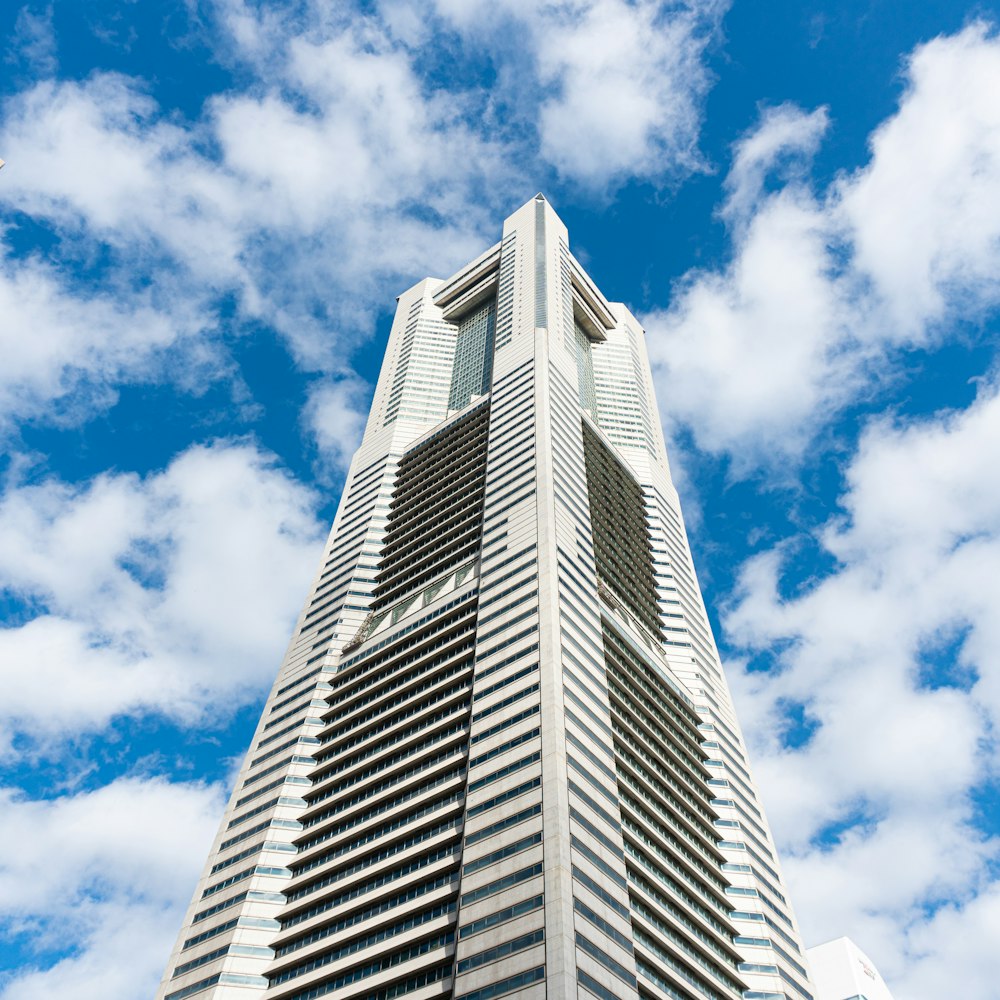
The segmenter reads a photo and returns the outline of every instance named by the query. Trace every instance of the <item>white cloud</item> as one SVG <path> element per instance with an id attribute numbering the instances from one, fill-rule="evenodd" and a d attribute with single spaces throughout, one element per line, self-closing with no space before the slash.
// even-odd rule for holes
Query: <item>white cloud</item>
<path id="1" fill-rule="evenodd" d="M 560 4 L 540 4 L 514 0 L 472 3 L 456 0 L 437 0 L 437 10 L 473 44 L 487 45 L 498 70 L 494 101 L 517 108 L 537 132 L 540 157 L 565 179 L 601 191 L 628 178 L 649 178 L 659 181 L 704 168 L 698 147 L 703 102 L 712 81 L 704 62 L 706 48 L 715 40 L 728 3 L 718 0 L 669 5 L 651 0 L 581 0 Z"/>
<path id="2" fill-rule="evenodd" d="M 16 789 L 0 789 L 0 842 L 6 846 L 0 864 L 0 915 L 8 940 L 36 956 L 0 984 L 2 1000 L 46 1000 L 58 998 L 137 1000 L 153 995 L 197 873 L 210 844 L 224 803 L 221 789 L 194 783 L 173 784 L 158 778 L 123 777 L 95 790 L 47 799 L 31 799 Z M 50 952 L 59 956 L 53 965 Z"/>
<path id="3" fill-rule="evenodd" d="M 134 263 L 147 267 L 162 253 L 198 272 L 208 282 L 229 282 L 240 273 L 238 256 L 242 246 L 237 224 L 242 208 L 238 195 L 217 166 L 200 155 L 196 144 L 206 136 L 163 117 L 157 105 L 138 82 L 116 74 L 98 72 L 82 82 L 42 82 L 10 99 L 5 106 L 2 140 L 8 162 L 0 195 L 8 206 L 51 223 L 76 237 L 87 236 L 142 256 Z"/>
<path id="4" fill-rule="evenodd" d="M 117 387 L 124 382 L 146 381 L 163 375 L 166 356 L 198 330 L 197 315 L 183 303 L 172 304 L 168 313 L 162 310 L 148 291 L 121 299 L 106 291 L 96 292 L 74 289 L 60 270 L 37 259 L 20 259 L 5 255 L 0 260 L 0 353 L 5 361 L 0 370 L 0 430 L 12 432 L 14 420 L 40 419 L 63 424 L 77 422 L 95 409 L 106 407 L 115 400 Z M 182 367 L 192 379 L 218 372 L 224 363 L 203 346 L 188 343 Z"/>
<path id="5" fill-rule="evenodd" d="M 25 623 L 0 629 L 0 670 L 7 693 L 0 708 L 5 730 L 4 750 L 16 731 L 45 745 L 59 738 L 100 729 L 121 713 L 158 713 L 190 723 L 209 711 L 227 713 L 255 698 L 274 675 L 323 537 L 312 512 L 313 497 L 252 445 L 222 444 L 192 448 L 175 459 L 165 471 L 142 478 L 127 474 L 105 474 L 80 487 L 50 479 L 37 485 L 14 485 L 0 502 L 0 586 L 38 615 Z"/>
<path id="6" fill-rule="evenodd" d="M 993 28 L 977 22 L 955 36 L 942 37 L 918 49 L 908 63 L 908 89 L 898 113 L 872 135 L 872 164 L 838 190 L 839 206 L 852 235 L 857 271 L 871 279 L 892 320 L 884 336 L 921 340 L 926 326 L 944 318 L 949 310 L 965 312 L 1000 300 L 1000 201 L 995 196 L 1000 179 L 1000 108 L 994 97 L 1000 89 L 1000 42 Z"/>
<path id="7" fill-rule="evenodd" d="M 539 122 L 542 155 L 564 176 L 598 188 L 625 176 L 658 178 L 703 167 L 697 147 L 703 100 L 711 82 L 702 58 L 727 4 L 697 3 L 667 9 L 660 3 L 627 4 L 619 0 L 599 0 L 566 9 L 549 8 L 549 17 L 540 17 L 535 35 L 541 84 L 555 92 L 542 103 Z"/>
<path id="8" fill-rule="evenodd" d="M 960 985 L 962 996 L 988 998 L 995 994 L 1000 975 L 1000 953 L 994 946 L 1000 926 L 1000 885 L 993 884 L 964 906 L 946 905 L 937 910 L 931 919 L 913 931 L 909 938 L 910 956 L 898 976 L 898 995 L 902 997 L 944 997 L 954 993 L 956 985 Z"/>
<path id="9" fill-rule="evenodd" d="M 1000 297 L 1000 211 L 992 194 L 1000 185 L 1000 106 L 992 97 L 1000 88 L 1000 40 L 983 24 L 973 24 L 957 35 L 936 39 L 917 49 L 907 66 L 907 85 L 897 112 L 873 134 L 869 164 L 816 193 L 805 183 L 804 167 L 827 125 L 823 109 L 810 114 L 785 106 L 764 113 L 759 128 L 736 145 L 722 217 L 731 225 L 733 261 L 723 270 L 690 272 L 675 289 L 672 307 L 646 317 L 651 352 L 664 407 L 673 421 L 690 426 L 700 448 L 732 454 L 738 471 L 754 466 L 779 466 L 800 456 L 817 431 L 849 402 L 892 375 L 897 349 L 939 343 L 947 322 L 977 318 Z M 776 187 L 765 182 L 775 173 L 783 180 Z"/>
<path id="10" fill-rule="evenodd" d="M 1000 841 L 976 827 L 972 796 L 982 782 L 997 779 L 994 732 L 1000 720 L 1000 686 L 993 666 L 1000 657 L 1000 598 L 994 580 L 1000 560 L 1000 473 L 992 456 L 1000 436 L 1000 392 L 986 383 L 972 408 L 908 424 L 879 421 L 869 427 L 847 472 L 846 515 L 827 522 L 816 540 L 835 561 L 835 569 L 798 596 L 782 598 L 783 551 L 763 553 L 744 568 L 737 600 L 723 620 L 728 638 L 749 654 L 783 648 L 772 671 L 732 674 L 745 730 L 758 735 L 753 755 L 769 812 L 786 849 L 785 866 L 807 938 L 817 941 L 847 933 L 863 944 L 887 976 L 901 978 L 913 1000 L 938 997 L 954 958 L 929 932 L 937 924 L 975 934 L 982 955 L 963 982 L 963 997 L 987 999 L 996 927 L 988 928 L 996 889 L 988 870 L 1000 853 Z M 803 745 L 791 750 L 783 745 L 789 705 L 801 705 L 815 731 Z"/>
<path id="11" fill-rule="evenodd" d="M 53 8 L 50 4 L 43 8 L 22 7 L 19 11 L 6 50 L 4 61 L 7 65 L 28 70 L 34 75 L 51 75 L 57 69 L 57 44 L 52 22 Z"/>
<path id="12" fill-rule="evenodd" d="M 727 198 L 721 214 L 731 223 L 738 225 L 751 219 L 764 191 L 764 185 L 770 174 L 782 169 L 786 181 L 801 181 L 829 126 L 829 115 L 824 107 L 807 115 L 792 104 L 763 110 L 759 126 L 738 142 L 734 148 L 733 162 L 726 182 Z"/>
<path id="13" fill-rule="evenodd" d="M 648 344 L 661 405 L 669 422 L 691 426 L 699 448 L 731 452 L 737 470 L 771 464 L 803 450 L 819 421 L 834 407 L 859 391 L 866 353 L 856 336 L 850 292 L 829 275 L 828 235 L 825 217 L 806 189 L 793 185 L 767 198 L 747 222 L 737 257 L 725 274 L 700 273 L 687 279 L 670 310 L 645 317 Z"/>
<path id="14" fill-rule="evenodd" d="M 341 472 L 345 471 L 361 441 L 364 432 L 369 400 L 368 387 L 356 380 L 344 380 L 337 382 L 322 382 L 313 386 L 303 413 L 303 419 L 319 450 L 322 465 Z"/>

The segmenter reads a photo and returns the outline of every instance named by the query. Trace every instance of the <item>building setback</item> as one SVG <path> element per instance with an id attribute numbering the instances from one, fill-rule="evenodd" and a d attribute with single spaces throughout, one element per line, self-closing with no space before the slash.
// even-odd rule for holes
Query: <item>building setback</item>
<path id="1" fill-rule="evenodd" d="M 425 279 L 401 295 L 364 438 L 353 460 L 326 549 L 166 970 L 159 999 L 264 1000 L 543 997 L 812 1000 L 801 941 L 695 576 L 676 490 L 671 481 L 641 327 L 624 306 L 607 301 L 570 252 L 566 228 L 541 194 L 506 219 L 502 240 L 447 281 Z"/>

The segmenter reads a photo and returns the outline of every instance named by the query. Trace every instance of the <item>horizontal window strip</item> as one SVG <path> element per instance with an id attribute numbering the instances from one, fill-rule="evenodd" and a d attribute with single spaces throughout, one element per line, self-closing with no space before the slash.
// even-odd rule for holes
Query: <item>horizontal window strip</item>
<path id="1" fill-rule="evenodd" d="M 461 905 L 466 906 L 499 893 L 507 889 L 541 875 L 543 870 L 542 862 L 539 862 L 489 883 L 479 888 L 462 894 L 461 899 Z"/>
<path id="2" fill-rule="evenodd" d="M 247 899 L 249 894 L 247 890 L 229 898 L 205 910 L 195 914 L 191 923 L 197 923 L 215 914 L 233 906 L 237 905 Z"/>
<path id="3" fill-rule="evenodd" d="M 464 788 L 462 790 L 436 800 L 414 811 L 407 811 L 391 822 L 376 828 L 359 838 L 330 852 L 325 858 L 331 859 L 372 841 L 421 818 L 430 813 L 459 801 L 464 801 Z M 298 844 L 300 851 L 305 851 L 338 835 L 340 831 L 335 828 L 321 833 Z"/>
<path id="4" fill-rule="evenodd" d="M 543 896 L 539 895 L 522 901 L 461 926 L 458 933 L 460 939 L 471 936 L 529 913 L 543 906 Z"/>
<path id="5" fill-rule="evenodd" d="M 513 585 L 487 599 L 480 601 L 479 605 L 480 611 L 532 582 L 537 581 L 538 575 L 536 572 Z M 534 593 L 537 593 L 537 589 Z"/>
<path id="6" fill-rule="evenodd" d="M 244 781 L 242 786 L 244 789 L 262 779 L 268 775 L 273 773 L 292 764 L 303 764 L 311 766 L 315 763 L 314 758 L 303 755 L 291 755 L 248 778 Z"/>
<path id="7" fill-rule="evenodd" d="M 310 679 L 314 678 L 322 672 L 322 668 L 316 668 L 303 675 L 286 685 L 278 689 L 274 697 L 278 697 L 300 686 Z"/>
<path id="8" fill-rule="evenodd" d="M 477 664 L 521 639 L 538 632 L 538 627 L 537 623 L 507 638 L 502 642 L 482 651 L 477 651 L 476 660 Z M 504 630 L 537 613 L 537 609 L 530 609 L 529 611 L 480 637 L 478 641 L 482 641 L 491 638 Z"/>
<path id="9" fill-rule="evenodd" d="M 514 498 L 504 506 L 496 510 L 490 512 L 484 520 L 484 523 L 502 514 L 535 495 L 536 491 L 533 486 L 529 491 L 525 492 L 520 496 Z"/>
<path id="10" fill-rule="evenodd" d="M 321 741 L 317 738 L 312 736 L 303 736 L 299 735 L 296 739 L 292 739 L 278 746 L 273 748 L 263 755 L 256 758 L 251 761 L 251 768 L 271 758 L 284 750 L 297 745 L 319 746 Z"/>
<path id="11" fill-rule="evenodd" d="M 605 753 L 608 759 L 613 761 L 615 757 L 611 747 L 603 742 L 599 736 L 567 707 L 565 710 L 566 718 L 573 723 L 594 743 Z"/>
<path id="12" fill-rule="evenodd" d="M 370 800 L 428 770 L 433 769 L 459 754 L 463 756 L 467 748 L 463 745 L 455 745 L 425 758 L 407 768 L 397 771 L 377 782 L 367 785 L 353 794 L 339 799 L 319 812 L 303 818 L 304 827 L 309 828 L 358 804 Z M 322 802 L 340 795 L 349 789 L 332 789 L 327 793 L 313 800 L 310 805 L 315 806 Z"/>
<path id="13" fill-rule="evenodd" d="M 508 751 L 524 744 L 540 736 L 540 728 L 537 727 L 498 745 L 489 751 L 469 760 L 468 766 L 470 770 Z"/>
<path id="14" fill-rule="evenodd" d="M 609 825 L 613 829 L 621 829 L 621 824 L 617 819 L 597 802 L 579 785 L 570 778 L 568 784 L 569 789 L 597 815 Z"/>
<path id="15" fill-rule="evenodd" d="M 617 779 L 616 773 L 601 760 L 579 739 L 571 732 L 567 730 L 567 739 L 579 752 L 583 754 L 594 767 L 603 774 L 614 784 Z"/>
<path id="16" fill-rule="evenodd" d="M 474 703 L 520 681 L 526 677 L 538 671 L 539 667 L 538 663 L 534 663 L 529 666 L 524 667 L 510 675 L 494 683 L 476 691 L 473 695 L 473 701 Z"/>
<path id="17" fill-rule="evenodd" d="M 502 710 L 511 704 L 540 690 L 540 685 L 536 683 L 504 699 L 472 715 L 472 722 L 474 723 L 497 712 Z"/>
<path id="18" fill-rule="evenodd" d="M 357 873 L 395 855 L 442 833 L 447 833 L 457 829 L 462 825 L 459 817 L 451 817 L 443 821 L 424 828 L 365 856 L 353 864 L 330 873 L 329 884 Z M 362 847 L 369 842 L 367 837 L 342 846 L 336 851 L 324 851 L 294 871 L 296 876 L 302 875 L 330 862 L 357 847 Z M 294 898 L 294 894 L 290 894 L 289 899 Z"/>
<path id="19" fill-rule="evenodd" d="M 514 653 L 502 660 L 496 662 L 480 670 L 475 676 L 475 681 L 480 681 L 484 678 L 502 669 L 519 660 L 536 652 L 539 648 L 539 644 L 536 642 Z"/>
<path id="20" fill-rule="evenodd" d="M 377 762 L 352 774 L 309 800 L 314 805 L 333 795 L 339 794 L 400 763 L 416 756 L 424 755 L 428 748 L 433 747 L 465 732 L 467 727 L 461 721 L 450 726 L 435 731 L 426 737 L 390 755 L 380 757 Z M 329 778 L 341 773 L 341 769 L 333 769 L 322 777 Z M 464 752 L 467 748 L 459 743 L 452 752 Z M 354 760 L 355 765 L 360 761 Z"/>
<path id="21" fill-rule="evenodd" d="M 511 955 L 540 943 L 544 940 L 544 929 L 536 930 L 470 956 L 457 963 L 456 973 L 461 974 Z"/>
<path id="22" fill-rule="evenodd" d="M 394 728 L 406 720 L 417 719 L 415 725 L 411 726 L 411 730 L 422 728 L 426 721 L 424 717 L 427 707 L 443 702 L 455 701 L 468 691 L 468 678 L 461 678 L 458 682 L 440 690 L 420 703 L 386 714 L 379 710 L 373 711 L 369 716 L 354 720 L 351 725 L 351 731 L 361 729 L 348 738 L 342 738 L 340 731 L 332 728 L 324 742 L 328 748 L 333 743 L 333 748 L 317 755 L 317 761 L 321 763 L 335 758 L 355 747 L 373 740 L 378 735 Z M 380 748 L 396 741 L 397 731 L 393 738 L 379 744 Z M 373 722 L 368 728 L 362 728 Z"/>
<path id="23" fill-rule="evenodd" d="M 457 871 L 452 870 L 430 881 L 419 884 L 398 895 L 383 899 L 366 908 L 355 911 L 335 922 L 326 925 L 302 937 L 286 943 L 275 950 L 274 956 L 278 958 L 348 929 L 360 923 L 445 887 L 458 887 Z"/>
<path id="24" fill-rule="evenodd" d="M 595 896 L 622 916 L 628 919 L 630 915 L 629 909 L 581 869 L 577 865 L 572 865 L 572 875 L 579 883 L 592 892 Z"/>
<path id="25" fill-rule="evenodd" d="M 339 685 L 344 679 L 340 676 L 354 666 L 358 665 L 389 645 L 398 641 L 408 635 L 474 598 L 476 594 L 465 594 L 450 601 L 402 629 L 397 630 L 359 654 L 344 660 L 340 663 L 338 673 L 331 679 L 334 683 Z M 458 620 L 463 612 L 472 609 L 468 608 L 456 613 L 453 617 Z M 331 704 L 336 704 L 339 699 L 331 697 Z"/>
<path id="26" fill-rule="evenodd" d="M 250 794 L 243 797 L 236 802 L 235 807 L 238 808 L 267 792 L 286 784 L 310 786 L 311 782 L 308 778 L 296 776 L 288 776 L 286 775 L 260 787 Z"/>
<path id="27" fill-rule="evenodd" d="M 418 786 L 379 803 L 374 807 L 349 818 L 325 830 L 322 835 L 322 839 L 329 839 L 385 813 L 393 811 L 401 805 L 424 794 L 434 788 L 464 776 L 466 767 L 460 766 L 445 772 L 433 781 Z M 312 822 L 306 822 L 305 827 L 313 826 Z"/>
<path id="28" fill-rule="evenodd" d="M 452 944 L 455 935 L 451 932 L 447 932 L 415 943 L 399 951 L 375 959 L 361 966 L 357 966 L 334 978 L 305 990 L 291 995 L 287 1000 L 313 1000 L 383 971 Z M 423 984 L 422 979 L 432 982 L 438 981 L 440 970 L 446 966 L 438 966 L 433 971 L 414 978 Z M 450 972 L 450 962 L 447 967 Z"/>
<path id="29" fill-rule="evenodd" d="M 617 795 L 606 788 L 588 768 L 576 760 L 571 754 L 567 754 L 567 759 L 569 766 L 581 776 L 613 806 L 617 805 L 619 800 Z"/>
<path id="30" fill-rule="evenodd" d="M 483 572 L 484 577 L 491 577 L 490 582 L 482 587 L 483 590 L 496 585 L 499 581 L 492 578 L 495 573 L 501 569 L 531 553 L 537 549 L 537 545 L 533 543 L 508 556 L 508 557 L 500 563 L 492 566 Z"/>
<path id="31" fill-rule="evenodd" d="M 480 589 L 481 594 L 504 582 L 515 577 L 533 567 L 537 565 L 537 558 L 533 558 L 524 562 L 520 565 L 500 576 L 496 578 L 483 583 Z M 519 586 L 526 580 L 516 585 Z"/>
<path id="32" fill-rule="evenodd" d="M 218 863 L 212 866 L 209 874 L 214 874 L 230 866 L 255 855 L 263 850 L 264 846 L 264 841 L 262 841 L 240 852 L 223 862 Z"/>
<path id="33" fill-rule="evenodd" d="M 610 739 L 614 737 L 611 728 L 602 720 L 569 688 L 564 685 L 564 695 L 597 726 Z"/>
<path id="34" fill-rule="evenodd" d="M 625 878 L 617 872 L 583 841 L 575 835 L 571 835 L 571 845 L 607 877 L 621 888 L 625 889 L 627 885 Z"/>
<path id="35" fill-rule="evenodd" d="M 430 922 L 455 910 L 455 901 L 449 901 L 382 928 L 365 936 L 356 938 L 340 947 L 278 973 L 269 977 L 271 987 L 283 983 L 351 955 Z"/>
<path id="36" fill-rule="evenodd" d="M 264 803 L 249 811 L 241 815 L 236 817 L 228 823 L 227 829 L 231 829 L 251 818 L 277 806 L 284 805 L 290 805 L 300 807 L 304 807 L 306 804 L 304 800 L 297 797 L 281 796 Z"/>
<path id="37" fill-rule="evenodd" d="M 624 859 L 624 851 L 600 830 L 596 825 L 592 823 L 577 809 L 571 805 L 570 808 L 570 815 L 573 820 L 578 823 L 593 837 L 608 850 L 620 859 Z"/>
<path id="38" fill-rule="evenodd" d="M 478 989 L 468 993 L 458 995 L 455 1000 L 490 1000 L 524 988 L 534 983 L 542 981 L 545 975 L 544 966 L 540 966 Z"/>
<path id="39" fill-rule="evenodd" d="M 467 785 L 467 793 L 471 793 L 496 781 L 501 780 L 511 774 L 540 761 L 542 755 L 539 751 L 509 764 Z"/>
<path id="40" fill-rule="evenodd" d="M 577 979 L 579 984 L 601 1000 L 621 1000 L 618 996 L 597 980 L 582 969 L 577 969 Z M 681 996 L 675 993 L 671 995 L 679 998 Z M 680 1000 L 686 1000 L 686 998 L 680 998 Z"/>
<path id="41" fill-rule="evenodd" d="M 637 987 L 636 977 L 626 968 L 592 942 L 577 930 L 576 935 L 576 943 L 579 948 L 597 961 L 621 980 L 634 988 Z"/>
<path id="42" fill-rule="evenodd" d="M 482 604 L 480 607 L 480 615 L 478 619 L 478 625 L 479 627 L 501 616 L 533 598 L 537 597 L 537 589 L 536 589 L 515 599 L 506 605 L 486 615 L 482 615 Z M 506 623 L 501 627 L 505 628 L 527 617 L 529 615 L 523 615 Z M 493 633 L 483 634 L 478 636 L 479 640 L 483 641 L 491 636 Z"/>
<path id="43" fill-rule="evenodd" d="M 223 851 L 244 841 L 264 830 L 271 828 L 276 828 L 300 831 L 303 826 L 297 821 L 272 818 L 268 821 L 249 828 L 238 835 L 223 841 L 218 850 Z"/>
<path id="44" fill-rule="evenodd" d="M 487 800 L 472 808 L 467 810 L 467 818 L 472 818 L 482 813 L 490 810 L 510 800 L 541 786 L 541 777 L 536 777 Z"/>
<path id="45" fill-rule="evenodd" d="M 321 879 L 288 894 L 289 902 L 303 897 L 318 888 L 324 888 L 350 877 L 440 834 L 457 832 L 460 824 L 457 818 L 451 818 L 389 845 L 344 868 L 337 869 Z M 452 841 L 437 850 L 424 853 L 411 865 L 406 865 L 384 872 L 376 878 L 353 888 L 341 896 L 335 895 L 327 897 L 310 909 L 296 912 L 282 921 L 282 927 L 286 929 L 355 897 L 405 875 L 423 866 L 436 863 L 455 851 L 455 843 Z M 333 857 L 324 855 L 318 860 L 320 864 L 329 862 Z M 316 864 L 312 863 L 297 874 L 311 870 Z"/>
<path id="46" fill-rule="evenodd" d="M 506 719 L 470 737 L 470 744 L 474 745 L 506 729 L 511 727 L 524 720 L 540 713 L 540 706 L 535 705 L 518 712 Z"/>
<path id="47" fill-rule="evenodd" d="M 446 705 L 441 709 L 425 717 L 421 717 L 414 723 L 383 737 L 378 744 L 378 752 L 383 752 L 391 747 L 408 742 L 413 736 L 447 720 L 455 722 L 456 712 L 464 716 L 468 706 L 460 700 Z M 337 762 L 324 768 L 317 777 L 318 782 L 326 779 L 333 775 L 345 772 L 369 759 L 371 755 L 370 747 L 361 751 L 341 758 L 341 751 L 337 750 L 318 756 L 318 760 L 322 763 L 333 760 Z M 349 750 L 362 741 L 350 744 Z M 373 732 L 369 731 L 368 735 L 373 736 Z M 381 728 L 374 732 L 383 732 Z"/>
<path id="48" fill-rule="evenodd" d="M 464 877 L 488 867 L 501 860 L 508 858 L 542 842 L 542 834 L 538 832 L 506 845 L 482 857 L 464 865 L 462 871 Z"/>
<path id="49" fill-rule="evenodd" d="M 574 897 L 574 909 L 582 915 L 587 921 L 591 923 L 626 951 L 630 953 L 634 951 L 632 940 L 580 900 Z"/>
<path id="50" fill-rule="evenodd" d="M 228 931 L 236 927 L 240 921 L 236 918 L 225 922 L 184 941 L 182 951 L 187 949 Z"/>
<path id="51" fill-rule="evenodd" d="M 477 831 L 467 834 L 465 838 L 465 844 L 467 848 L 482 840 L 486 839 L 511 827 L 519 824 L 541 813 L 541 804 L 539 803 L 504 818 Z"/>

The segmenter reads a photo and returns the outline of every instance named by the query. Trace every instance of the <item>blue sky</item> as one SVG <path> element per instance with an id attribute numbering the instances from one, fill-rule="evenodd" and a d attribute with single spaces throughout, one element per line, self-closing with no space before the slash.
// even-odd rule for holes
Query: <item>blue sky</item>
<path id="1" fill-rule="evenodd" d="M 361 428 L 398 292 L 427 274 L 443 276 L 496 240 L 502 217 L 542 189 L 568 224 L 574 249 L 610 298 L 624 300 L 646 325 L 660 403 L 701 577 L 808 944 L 849 933 L 876 962 L 900 998 L 994 998 L 1000 975 L 1000 796 L 996 734 L 1000 705 L 1000 401 L 997 366 L 1000 292 L 1000 13 L 993 4 L 699 0 L 661 5 L 644 0 L 448 0 L 348 3 L 147 2 L 7 4 L 0 13 L 0 346 L 0 676 L 0 1000 L 151 996 L 311 574 Z"/>

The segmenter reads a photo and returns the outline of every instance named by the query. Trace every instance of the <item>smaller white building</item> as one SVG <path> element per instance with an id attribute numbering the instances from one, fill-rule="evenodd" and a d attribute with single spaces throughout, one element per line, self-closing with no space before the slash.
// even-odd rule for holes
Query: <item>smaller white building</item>
<path id="1" fill-rule="evenodd" d="M 806 950 L 816 992 L 816 1000 L 893 1000 L 889 989 L 873 963 L 849 937 L 842 937 Z"/>

